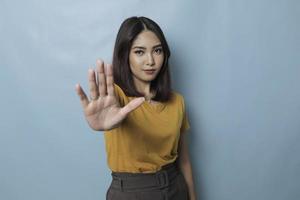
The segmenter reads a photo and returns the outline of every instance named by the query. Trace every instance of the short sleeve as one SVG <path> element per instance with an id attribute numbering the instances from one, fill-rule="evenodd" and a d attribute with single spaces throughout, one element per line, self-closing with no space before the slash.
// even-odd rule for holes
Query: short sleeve
<path id="1" fill-rule="evenodd" d="M 125 105 L 125 100 L 124 102 L 125 95 L 122 89 L 121 88 L 121 87 L 114 83 L 114 86 L 115 94 L 119 102 L 122 107 Z"/>
<path id="2" fill-rule="evenodd" d="M 190 128 L 190 122 L 189 124 L 188 113 L 187 115 L 185 104 L 183 96 L 182 99 L 182 106 L 183 110 L 182 114 L 183 114 L 182 122 L 180 130 L 180 133 L 187 133 L 187 132 Z"/>

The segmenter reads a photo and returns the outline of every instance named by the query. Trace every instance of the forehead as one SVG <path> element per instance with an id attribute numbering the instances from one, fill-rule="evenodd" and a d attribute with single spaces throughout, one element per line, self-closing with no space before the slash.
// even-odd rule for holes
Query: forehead
<path id="1" fill-rule="evenodd" d="M 137 36 L 133 42 L 133 46 L 137 45 L 140 46 L 153 46 L 161 43 L 158 37 L 151 31 L 142 31 L 141 33 L 137 35 Z"/>

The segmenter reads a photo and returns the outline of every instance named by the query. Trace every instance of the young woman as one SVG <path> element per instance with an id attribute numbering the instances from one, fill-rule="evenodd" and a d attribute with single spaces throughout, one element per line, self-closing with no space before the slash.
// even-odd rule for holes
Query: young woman
<path id="1" fill-rule="evenodd" d="M 185 108 L 184 99 L 181 94 L 172 90 L 168 62 L 170 52 L 167 42 L 161 29 L 153 20 L 145 17 L 132 17 L 127 19 L 122 23 L 117 35 L 114 49 L 112 65 L 106 64 L 101 60 L 96 60 L 96 72 L 91 68 L 88 73 L 90 93 L 90 100 L 78 83 L 76 89 L 81 101 L 85 117 L 89 125 L 93 130 L 104 131 L 108 166 L 111 170 L 112 180 L 106 194 L 106 200 L 196 200 L 191 165 L 186 140 L 186 133 L 190 127 Z"/>

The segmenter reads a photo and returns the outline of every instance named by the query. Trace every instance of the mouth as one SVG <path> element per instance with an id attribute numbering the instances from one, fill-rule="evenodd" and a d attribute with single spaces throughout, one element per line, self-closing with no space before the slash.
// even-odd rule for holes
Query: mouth
<path id="1" fill-rule="evenodd" d="M 145 73 L 150 75 L 155 73 L 156 70 L 152 69 L 150 70 L 143 70 Z"/>

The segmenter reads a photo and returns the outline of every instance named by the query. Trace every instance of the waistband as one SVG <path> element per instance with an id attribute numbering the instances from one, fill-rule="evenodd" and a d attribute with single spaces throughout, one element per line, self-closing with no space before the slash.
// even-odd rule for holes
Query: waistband
<path id="1" fill-rule="evenodd" d="M 177 160 L 174 162 L 166 165 L 162 167 L 159 171 L 152 173 L 140 173 L 118 172 L 113 172 L 111 173 L 112 177 L 111 187 L 118 190 L 124 191 L 128 191 L 141 189 L 154 188 L 160 188 L 158 189 L 164 188 L 169 186 L 179 173 L 178 165 L 177 164 Z"/>

